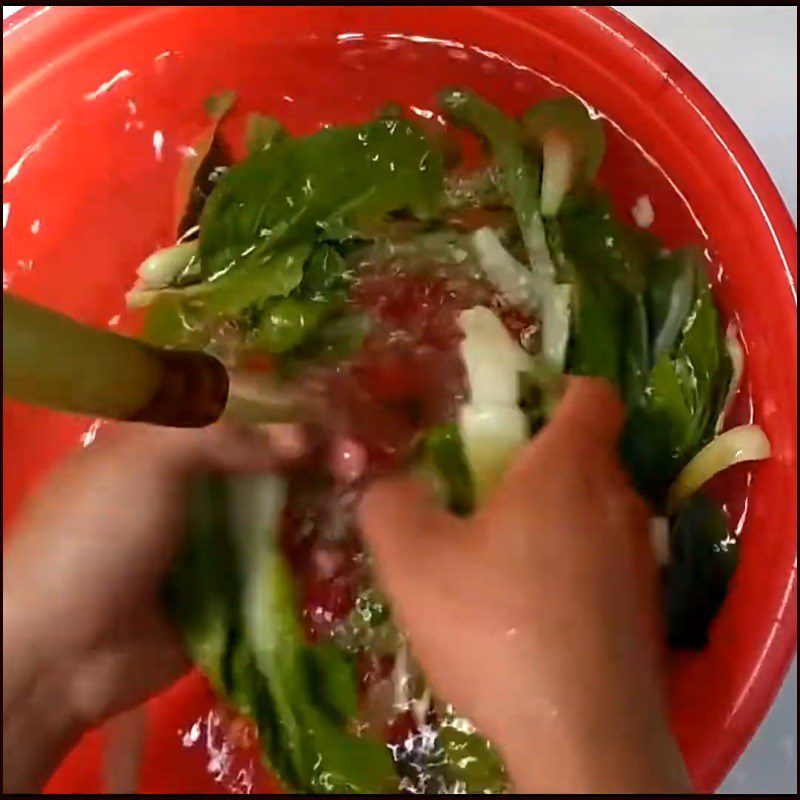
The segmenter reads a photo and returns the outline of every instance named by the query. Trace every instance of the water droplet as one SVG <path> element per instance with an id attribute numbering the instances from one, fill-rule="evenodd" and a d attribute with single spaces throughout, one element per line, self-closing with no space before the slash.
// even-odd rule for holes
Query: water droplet
<path id="1" fill-rule="evenodd" d="M 93 91 L 84 94 L 84 99 L 88 101 L 94 100 L 111 90 L 116 84 L 133 76 L 133 73 L 127 69 L 122 69 L 109 79 L 101 84 Z"/>
<path id="2" fill-rule="evenodd" d="M 152 138 L 154 152 L 155 154 L 156 160 L 160 161 L 162 158 L 162 154 L 164 142 L 164 135 L 162 131 L 156 130 L 153 134 L 153 140 Z"/>
<path id="3" fill-rule="evenodd" d="M 83 447 L 88 447 L 94 442 L 98 432 L 103 422 L 102 420 L 96 419 L 91 424 L 87 430 L 81 435 L 80 440 Z"/>

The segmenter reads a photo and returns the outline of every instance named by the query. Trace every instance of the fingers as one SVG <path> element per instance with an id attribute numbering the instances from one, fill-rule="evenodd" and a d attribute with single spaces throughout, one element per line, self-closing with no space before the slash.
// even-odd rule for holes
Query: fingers
<path id="1" fill-rule="evenodd" d="M 514 482 L 523 482 L 542 467 L 542 461 L 566 462 L 567 457 L 579 455 L 588 462 L 604 460 L 610 455 L 612 464 L 617 461 L 618 442 L 625 415 L 625 408 L 613 387 L 603 379 L 593 378 L 569 378 L 567 390 L 548 424 L 522 451 L 509 471 L 514 474 Z"/>
<path id="2" fill-rule="evenodd" d="M 379 482 L 370 489 L 362 501 L 359 512 L 361 530 L 377 561 L 379 569 L 390 579 L 391 574 L 416 575 L 425 556 L 446 543 L 454 532 L 464 527 L 461 522 L 437 505 L 432 492 L 420 482 L 409 479 L 391 479 Z"/>
<path id="3" fill-rule="evenodd" d="M 238 472 L 270 471 L 279 468 L 293 457 L 293 453 L 276 452 L 270 433 L 225 421 L 202 429 L 165 428 L 143 425 L 128 425 L 116 427 L 100 436 L 88 451 L 95 460 L 123 460 L 136 463 L 140 469 L 165 477 L 181 477 L 190 473 L 207 471 Z"/>
<path id="4" fill-rule="evenodd" d="M 569 379 L 567 389 L 547 427 L 548 431 L 564 432 L 572 437 L 585 436 L 591 441 L 615 447 L 618 441 L 625 418 L 625 408 L 617 392 L 609 382 L 601 378 L 574 377 Z"/>
<path id="5" fill-rule="evenodd" d="M 282 461 L 292 462 L 300 459 L 308 453 L 310 446 L 306 430 L 303 425 L 295 423 L 281 423 L 260 426 L 260 430 L 264 432 L 269 441 L 271 449 L 277 458 Z"/>
<path id="6" fill-rule="evenodd" d="M 180 637 L 172 622 L 166 618 L 158 607 L 139 608 L 139 619 L 130 627 L 116 628 L 93 646 L 76 667 L 64 700 L 73 716 L 88 728 L 111 716 L 136 706 L 170 685 L 189 670 L 191 665 Z"/>
<path id="7" fill-rule="evenodd" d="M 617 473 L 618 455 L 618 440 L 624 419 L 625 409 L 614 388 L 602 378 L 569 378 L 567 389 L 550 421 L 542 431 L 524 446 L 507 470 L 502 482 L 480 513 L 483 518 L 530 506 L 531 487 L 550 486 L 547 495 L 552 501 L 557 497 L 569 498 L 573 492 L 580 498 L 587 495 L 591 477 L 597 471 Z"/>

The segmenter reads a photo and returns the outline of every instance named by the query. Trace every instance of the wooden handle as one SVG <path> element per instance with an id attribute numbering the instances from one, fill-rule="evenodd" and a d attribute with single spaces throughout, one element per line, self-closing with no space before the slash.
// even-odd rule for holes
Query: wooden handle
<path id="1" fill-rule="evenodd" d="M 201 352 L 163 350 L 135 340 L 80 324 L 65 316 L 3 293 L 3 394 L 18 400 L 67 412 L 114 419 L 145 422 L 176 427 L 202 427 L 218 419 L 227 403 L 229 381 L 226 369 L 216 358 Z"/>

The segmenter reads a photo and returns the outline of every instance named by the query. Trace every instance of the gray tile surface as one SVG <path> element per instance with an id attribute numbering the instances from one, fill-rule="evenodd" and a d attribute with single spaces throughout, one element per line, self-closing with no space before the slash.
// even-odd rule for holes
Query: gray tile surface
<path id="1" fill-rule="evenodd" d="M 700 78 L 731 114 L 760 155 L 795 219 L 797 212 L 797 8 L 793 6 L 694 6 L 628 6 L 618 8 L 668 48 Z M 722 793 L 797 793 L 797 666 L 795 662 L 769 715 L 745 753 L 720 789 Z M 3 18 L 21 7 L 3 6 Z"/>

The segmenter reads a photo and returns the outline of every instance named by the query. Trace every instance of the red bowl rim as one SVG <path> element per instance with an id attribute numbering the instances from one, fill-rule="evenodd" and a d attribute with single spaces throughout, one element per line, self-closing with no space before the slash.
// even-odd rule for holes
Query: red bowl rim
<path id="1" fill-rule="evenodd" d="M 705 86 L 674 56 L 653 38 L 624 15 L 607 6 L 577 7 L 571 9 L 609 35 L 624 40 L 640 58 L 642 70 L 655 70 L 686 103 L 688 113 L 699 117 L 743 179 L 750 200 L 754 201 L 771 236 L 772 244 L 779 256 L 796 306 L 797 300 L 797 231 L 789 211 L 762 162 L 735 122 Z M 763 655 L 759 670 L 760 679 L 755 682 L 738 714 L 739 735 L 729 737 L 717 761 L 706 774 L 712 785 L 718 786 L 752 738 L 772 703 L 794 658 L 797 646 L 797 560 L 788 581 L 780 616 L 781 622 Z M 54 7 L 26 6 L 3 20 L 4 64 L 13 51 L 6 50 L 7 38 L 25 29 L 25 34 L 19 42 L 22 47 L 36 30 L 35 19 Z M 530 21 L 530 9 L 516 7 L 489 7 L 494 14 L 514 19 L 523 25 Z M 76 18 L 88 9 L 77 7 L 61 7 L 58 13 Z"/>

